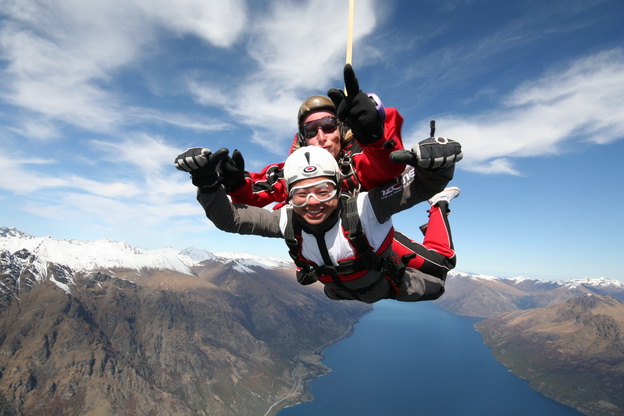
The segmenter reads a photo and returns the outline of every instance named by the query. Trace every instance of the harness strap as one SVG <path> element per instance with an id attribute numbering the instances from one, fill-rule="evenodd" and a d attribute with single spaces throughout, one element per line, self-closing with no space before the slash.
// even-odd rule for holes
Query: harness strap
<path id="1" fill-rule="evenodd" d="M 362 270 L 379 270 L 382 262 L 382 258 L 372 250 L 366 237 L 363 231 L 357 207 L 357 198 L 348 198 L 345 203 L 342 213 L 343 228 L 348 239 L 358 255 L 357 260 L 363 264 L 355 266 Z"/>
<path id="2" fill-rule="evenodd" d="M 301 235 L 302 231 L 301 224 L 298 219 L 294 217 L 293 209 L 287 209 L 287 223 L 284 234 L 285 241 L 289 248 L 289 255 L 298 267 L 297 279 L 300 284 L 307 285 L 316 282 L 319 276 L 330 276 L 334 285 L 347 292 L 355 299 L 360 299 L 360 295 L 372 289 L 383 279 L 389 279 L 396 286 L 402 278 L 409 259 L 404 255 L 400 262 L 392 258 L 384 258 L 373 251 L 364 233 L 357 208 L 357 198 L 350 197 L 342 200 L 343 204 L 341 213 L 342 225 L 345 237 L 347 238 L 357 254 L 355 259 L 343 262 L 337 266 L 333 265 L 325 244 L 324 233 L 320 235 L 315 235 L 319 250 L 325 265 L 319 266 L 307 261 L 301 257 Z M 347 287 L 341 279 L 339 275 L 348 275 L 364 270 L 377 270 L 381 272 L 379 278 L 369 285 L 356 291 Z"/>
<path id="3" fill-rule="evenodd" d="M 322 256 L 327 265 L 320 267 L 316 266 L 311 263 L 306 261 L 300 256 L 301 248 L 301 224 L 294 216 L 294 211 L 291 209 L 287 209 L 287 224 L 284 234 L 284 238 L 289 248 L 289 254 L 298 268 L 296 275 L 298 282 L 303 285 L 308 285 L 316 282 L 319 275 L 327 275 L 331 276 L 334 283 L 343 290 L 347 291 L 354 299 L 360 299 L 356 292 L 346 287 L 339 277 L 343 270 L 340 266 L 336 267 L 332 265 L 327 249 L 325 245 L 324 234 L 319 236 L 315 236 Z"/>
<path id="4" fill-rule="evenodd" d="M 312 265 L 303 260 L 300 255 L 300 239 L 297 239 L 296 235 L 301 236 L 301 225 L 293 218 L 294 212 L 291 208 L 286 210 L 287 218 L 287 224 L 284 233 L 284 238 L 286 243 L 289 248 L 289 254 L 292 259 L 298 268 L 296 275 L 298 282 L 302 285 L 310 285 L 318 280 L 317 276 Z M 294 230 L 296 226 L 298 230 Z"/>

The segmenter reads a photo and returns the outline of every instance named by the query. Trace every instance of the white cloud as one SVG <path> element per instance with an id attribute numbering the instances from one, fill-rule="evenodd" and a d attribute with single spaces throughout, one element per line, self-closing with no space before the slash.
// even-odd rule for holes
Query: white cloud
<path id="1" fill-rule="evenodd" d="M 147 109 L 135 109 L 135 120 L 140 119 L 147 123 L 165 123 L 174 126 L 186 129 L 204 132 L 219 131 L 227 130 L 232 128 L 232 124 L 221 120 L 216 119 L 212 116 L 194 115 L 166 112 L 158 111 Z"/>
<path id="2" fill-rule="evenodd" d="M 246 36 L 248 56 L 256 65 L 235 67 L 221 80 L 202 81 L 200 66 L 175 76 L 189 80 L 186 92 L 194 95 L 201 104 L 220 107 L 238 122 L 254 129 L 252 140 L 275 152 L 275 136 L 289 141 L 293 130 L 293 119 L 300 102 L 309 95 L 325 92 L 329 86 L 339 86 L 346 48 L 348 3 L 330 0 L 276 1 L 266 5 L 253 4 L 254 11 L 242 0 L 230 1 L 182 0 L 173 4 L 167 0 L 113 0 L 105 2 L 87 2 L 76 0 L 61 0 L 47 4 L 34 0 L 6 1 L 7 24 L 0 31 L 3 56 L 9 64 L 2 74 L 7 81 L 0 89 L 0 94 L 7 103 L 26 110 L 27 117 L 13 117 L 11 130 L 26 137 L 44 139 L 61 138 L 65 126 L 76 126 L 84 130 L 112 134 L 126 126 L 156 118 L 172 125 L 200 131 L 227 129 L 231 123 L 214 120 L 196 122 L 200 118 L 137 107 L 125 93 L 116 78 L 127 69 L 133 71 L 161 53 L 159 37 L 165 30 L 180 36 L 194 36 L 217 48 L 232 48 Z M 375 30 L 380 7 L 371 0 L 361 0 L 356 4 L 353 43 L 357 42 Z M 150 77 L 145 67 L 133 75 Z M 213 56 L 209 48 L 205 48 L 206 58 Z M 369 46 L 360 51 L 371 51 Z"/>
<path id="3" fill-rule="evenodd" d="M 179 195 L 193 195 L 195 191 L 187 173 L 178 171 L 173 166 L 173 157 L 185 149 L 179 149 L 167 143 L 163 138 L 155 137 L 145 134 L 139 134 L 124 139 L 118 142 L 108 142 L 95 140 L 91 142 L 102 159 L 118 166 L 117 171 L 123 171 L 123 175 L 134 182 L 134 187 L 141 189 L 140 199 L 147 205 L 155 206 L 157 212 L 164 212 L 172 199 Z M 126 201 L 130 206 L 136 205 L 136 201 Z"/>
<path id="4" fill-rule="evenodd" d="M 239 39 L 246 26 L 248 10 L 244 0 L 230 0 L 226 1 L 216 0 L 176 0 L 174 4 L 169 0 L 137 0 L 137 4 L 141 6 L 146 15 L 151 16 L 163 26 L 180 35 L 193 34 L 220 48 L 227 48 Z"/>
<path id="5" fill-rule="evenodd" d="M 65 182 L 64 187 L 74 189 L 81 190 L 89 194 L 111 198 L 127 198 L 139 196 L 142 192 L 139 187 L 133 184 L 118 182 L 106 183 L 76 176 L 70 176 Z"/>
<path id="6" fill-rule="evenodd" d="M 483 174 L 507 174 L 516 176 L 520 176 L 520 172 L 513 167 L 513 163 L 507 158 L 499 158 L 490 160 L 482 164 L 472 166 L 471 170 Z"/>
<path id="7" fill-rule="evenodd" d="M 255 21 L 249 46 L 249 53 L 259 66 L 259 70 L 251 79 L 257 82 L 270 83 L 287 90 L 303 88 L 315 90 L 339 74 L 345 59 L 347 34 L 348 12 L 348 2 L 338 2 L 331 0 L 312 0 L 307 2 L 275 2 L 268 13 Z M 372 1 L 359 1 L 355 8 L 357 25 L 354 25 L 353 37 L 356 42 L 373 31 L 376 25 L 374 5 Z M 338 71 L 327 71 L 326 68 L 336 68 Z"/>
<path id="8" fill-rule="evenodd" d="M 130 166 L 139 170 L 146 176 L 163 173 L 163 169 L 172 168 L 174 155 L 181 150 L 169 145 L 161 138 L 148 135 L 148 134 L 141 133 L 123 139 L 117 142 L 108 141 L 94 140 L 91 143 L 98 151 L 102 158 L 111 162 Z"/>
<path id="9" fill-rule="evenodd" d="M 16 127 L 7 126 L 7 130 L 20 136 L 25 137 L 39 141 L 44 141 L 56 138 L 60 136 L 60 132 L 55 123 L 46 118 L 40 117 L 35 119 L 14 114 L 13 121 L 16 125 Z"/>
<path id="10" fill-rule="evenodd" d="M 553 71 L 534 81 L 527 82 L 502 99 L 500 109 L 482 114 L 438 118 L 438 125 L 443 126 L 443 134 L 462 143 L 465 157 L 461 164 L 461 168 L 483 173 L 520 174 L 513 166 L 512 158 L 535 157 L 561 154 L 577 140 L 603 144 L 624 138 L 624 50 L 614 49 L 580 59 L 557 71 Z M 406 142 L 409 148 L 422 138 L 412 135 Z"/>
<path id="11" fill-rule="evenodd" d="M 38 198 L 27 199 L 21 208 L 25 212 L 37 217 L 49 218 L 57 227 L 72 229 L 79 234 L 108 236 L 127 241 L 141 241 L 144 246 L 162 247 L 164 239 L 163 230 L 167 230 L 173 234 L 192 230 L 196 233 L 203 233 L 214 227 L 203 215 L 202 209 L 194 200 L 194 192 L 190 189 L 185 189 L 186 196 L 182 200 L 166 198 L 157 203 L 142 195 L 131 198 L 115 198 L 99 195 L 74 192 L 48 193 Z M 184 236 L 178 235 L 174 238 L 183 240 Z"/>
<path id="12" fill-rule="evenodd" d="M 17 160 L 15 155 L 0 155 L 0 189 L 5 189 L 13 192 L 17 194 L 25 194 L 33 192 L 45 187 L 59 187 L 67 185 L 67 181 L 59 178 L 49 177 L 38 173 L 28 168 L 28 165 L 36 165 L 54 163 L 51 161 L 41 159 L 25 160 Z"/>
<path id="13" fill-rule="evenodd" d="M 152 36 L 145 27 L 134 22 L 137 13 L 131 4 L 119 1 L 99 2 L 88 2 L 64 0 L 48 4 L 25 0 L 10 4 L 5 13 L 12 17 L 0 32 L 0 39 L 8 65 L 3 75 L 11 79 L 10 87 L 2 92 L 6 99 L 13 104 L 75 125 L 95 129 L 104 129 L 121 118 L 117 113 L 118 99 L 105 88 L 111 72 L 134 60 L 140 51 L 140 46 Z"/>
<path id="14" fill-rule="evenodd" d="M 306 2 L 296 1 L 274 1 L 266 11 L 257 11 L 249 22 L 250 35 L 247 52 L 257 65 L 250 69 L 247 75 L 241 73 L 238 85 L 224 85 L 211 81 L 202 81 L 195 79 L 189 83 L 189 90 L 193 91 L 199 102 L 205 105 L 217 105 L 227 111 L 239 122 L 247 125 L 253 129 L 252 141 L 261 145 L 271 152 L 283 152 L 291 139 L 296 127 L 296 113 L 301 101 L 311 95 L 325 93 L 329 87 L 342 87 L 342 69 L 345 61 L 348 19 L 348 2 L 336 2 L 332 0 L 311 0 Z M 361 0 L 356 3 L 353 34 L 353 42 L 356 43 L 375 30 L 380 6 L 371 0 Z M 282 141 L 276 146 L 276 140 Z"/>
<path id="15" fill-rule="evenodd" d="M 79 190 L 89 193 L 111 197 L 126 197 L 138 195 L 139 191 L 134 185 L 120 182 L 108 182 L 97 181 L 69 174 L 64 174 L 60 176 L 54 176 L 35 169 L 39 165 L 55 165 L 56 161 L 49 159 L 18 159 L 16 154 L 9 157 L 0 154 L 0 189 L 5 189 L 19 195 L 23 195 L 41 192 L 48 192 L 53 189 L 68 189 Z"/>
<path id="16" fill-rule="evenodd" d="M 220 48 L 227 47 L 237 40 L 245 28 L 247 10 L 243 1 L 228 1 L 182 0 L 175 3 L 163 0 L 113 0 L 102 2 L 71 0 L 60 0 L 46 3 L 33 0 L 3 1 L 3 14 L 7 17 L 0 31 L 0 44 L 3 58 L 8 63 L 1 76 L 6 80 L 0 87 L 0 96 L 11 105 L 31 111 L 31 117 L 43 117 L 49 125 L 34 129 L 32 121 L 20 119 L 13 120 L 13 131 L 41 138 L 59 137 L 61 132 L 50 123 L 60 122 L 92 131 L 110 132 L 121 124 L 135 121 L 127 112 L 123 91 L 117 91 L 113 81 L 119 71 L 139 62 L 157 49 L 159 29 L 165 28 L 173 31 L 180 36 L 195 35 Z M 194 128 L 206 128 L 200 124 L 185 123 Z"/>

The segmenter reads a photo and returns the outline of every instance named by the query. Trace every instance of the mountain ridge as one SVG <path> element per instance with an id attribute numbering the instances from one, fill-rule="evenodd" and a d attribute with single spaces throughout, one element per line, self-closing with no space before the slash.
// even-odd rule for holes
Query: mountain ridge
<path id="1" fill-rule="evenodd" d="M 612 296 L 620 301 L 624 301 L 624 282 L 618 280 L 602 278 L 592 278 L 551 281 L 525 278 L 502 278 L 451 271 L 447 278 L 445 295 L 434 302 L 453 314 L 483 318 L 490 318 L 504 313 L 541 307 L 564 302 L 572 298 L 588 294 Z"/>
<path id="2" fill-rule="evenodd" d="M 231 263 L 240 271 L 249 272 L 255 267 L 270 269 L 295 267 L 291 260 L 277 257 L 262 257 L 244 253 L 218 252 L 214 253 L 206 250 L 192 247 L 180 250 L 169 247 L 161 249 L 143 249 L 134 247 L 124 242 L 119 242 L 106 238 L 96 241 L 68 240 L 57 240 L 50 237 L 35 237 L 12 227 L 0 227 L 0 246 L 0 250 L 7 250 L 13 252 L 24 249 L 37 255 L 42 260 L 66 265 L 76 271 L 82 271 L 102 269 L 121 269 L 140 270 L 144 268 L 170 270 L 193 275 L 192 267 L 208 260 L 212 260 L 223 263 Z M 451 289 L 459 280 L 466 280 L 496 283 L 508 286 L 510 290 L 516 289 L 522 292 L 527 292 L 526 286 L 533 286 L 533 292 L 542 286 L 540 290 L 562 288 L 578 289 L 584 287 L 599 288 L 609 286 L 624 290 L 624 282 L 603 277 L 561 280 L 542 280 L 523 277 L 503 278 L 480 274 L 457 271 L 450 271 L 449 276 Z"/>
<path id="3" fill-rule="evenodd" d="M 485 344 L 490 347 L 496 359 L 520 377 L 528 380 L 533 388 L 549 397 L 573 407 L 588 415 L 617 416 L 624 413 L 624 304 L 612 297 L 587 294 L 561 303 L 533 309 L 506 313 L 477 323 L 476 327 L 482 335 Z"/>
<path id="4" fill-rule="evenodd" d="M 76 271 L 83 271 L 118 268 L 140 270 L 145 268 L 171 270 L 192 275 L 191 267 L 207 260 L 215 260 L 224 263 L 230 262 L 242 271 L 250 271 L 249 267 L 275 268 L 292 267 L 293 263 L 289 260 L 273 257 L 262 257 L 246 254 L 225 252 L 221 253 L 213 253 L 206 250 L 190 247 L 183 250 L 179 250 L 169 247 L 161 249 L 142 249 L 134 247 L 124 242 L 119 242 L 106 238 L 96 241 L 68 240 L 58 240 L 51 237 L 35 237 L 14 228 L 0 227 L 0 250 L 15 252 L 21 250 L 27 250 L 38 257 L 43 262 L 48 262 L 66 265 Z"/>
<path id="5" fill-rule="evenodd" d="M 49 240 L 36 241 L 23 234 L 4 230 L 0 243 L 0 402 L 6 414 L 103 415 L 217 415 L 264 414 L 310 398 L 302 381 L 324 373 L 319 346 L 328 345 L 344 336 L 361 315 L 371 310 L 370 306 L 356 303 L 338 303 L 327 299 L 319 286 L 303 287 L 295 280 L 294 269 L 250 258 L 234 259 L 226 257 L 194 255 L 191 265 L 181 270 L 137 267 L 138 262 L 115 262 L 109 270 L 101 264 L 94 270 L 75 269 L 49 260 L 58 259 L 58 244 Z M 67 258 L 74 259 L 80 247 L 92 252 L 93 246 L 75 242 L 61 246 L 75 249 Z M 133 254 L 125 245 L 104 242 L 106 248 Z"/>

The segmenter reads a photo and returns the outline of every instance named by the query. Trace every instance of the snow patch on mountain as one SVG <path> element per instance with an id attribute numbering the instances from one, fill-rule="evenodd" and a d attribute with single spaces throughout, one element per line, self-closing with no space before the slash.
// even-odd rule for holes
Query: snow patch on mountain
<path id="1" fill-rule="evenodd" d="M 192 274 L 191 267 L 204 261 L 211 260 L 232 264 L 236 269 L 248 272 L 253 272 L 252 267 L 259 267 L 267 269 L 285 267 L 293 267 L 293 263 L 287 260 L 276 258 L 268 258 L 236 253 L 226 253 L 214 254 L 208 251 L 195 248 L 188 248 L 182 251 L 177 250 L 170 247 L 152 250 L 133 247 L 126 243 L 114 241 L 107 238 L 98 241 L 56 240 L 49 237 L 33 237 L 14 228 L 1 227 L 0 232 L 0 250 L 5 250 L 12 254 L 22 250 L 26 250 L 44 261 L 67 266 L 76 271 L 87 271 L 99 269 L 110 269 L 121 268 L 137 270 L 146 269 L 156 269 L 171 270 L 187 274 Z M 45 273 L 43 263 L 41 273 Z"/>
<path id="2" fill-rule="evenodd" d="M 197 264 L 207 260 L 213 260 L 216 256 L 212 253 L 206 250 L 191 247 L 182 251 L 180 254 L 184 260 L 185 264 Z"/>
<path id="3" fill-rule="evenodd" d="M 529 282 L 535 285 L 556 285 L 562 287 L 568 287 L 572 289 L 582 286 L 597 288 L 603 288 L 624 289 L 624 282 L 619 280 L 610 279 L 602 277 L 598 278 L 569 279 L 567 280 L 541 280 L 524 277 L 502 278 L 488 275 L 462 272 L 451 271 L 449 274 L 457 278 L 464 278 L 481 280 L 496 281 L 517 285 L 523 283 Z"/>
<path id="4" fill-rule="evenodd" d="M 608 287 L 613 288 L 620 288 L 624 289 L 624 282 L 618 280 L 610 279 L 602 277 L 598 278 L 569 279 L 565 280 L 547 280 L 549 281 L 533 279 L 524 277 L 514 277 L 516 278 L 504 279 L 498 279 L 501 280 L 509 280 L 517 284 L 525 282 L 530 282 L 537 285 L 549 284 L 550 285 L 557 285 L 562 287 L 577 288 L 581 286 L 588 286 L 594 288 Z"/>
<path id="5" fill-rule="evenodd" d="M 220 252 L 215 255 L 221 259 L 229 263 L 233 263 L 235 269 L 244 272 L 252 272 L 251 267 L 260 267 L 266 269 L 270 269 L 286 267 L 295 267 L 292 262 L 282 259 L 270 257 L 259 257 L 247 254 L 227 252 Z"/>
<path id="6" fill-rule="evenodd" d="M 624 282 L 617 280 L 602 277 L 598 278 L 592 278 L 578 279 L 568 280 L 557 282 L 564 286 L 568 286 L 571 288 L 576 288 L 580 286 L 587 286 L 597 288 L 602 288 L 609 287 L 620 288 L 624 289 Z"/>
<path id="7" fill-rule="evenodd" d="M 496 281 L 501 279 L 493 276 L 482 274 L 468 273 L 464 272 L 452 271 L 448 274 L 450 274 L 455 277 L 460 278 L 478 279 L 485 280 Z"/>
<path id="8" fill-rule="evenodd" d="M 0 237 L 15 237 L 30 238 L 31 236 L 13 227 L 0 227 Z"/>

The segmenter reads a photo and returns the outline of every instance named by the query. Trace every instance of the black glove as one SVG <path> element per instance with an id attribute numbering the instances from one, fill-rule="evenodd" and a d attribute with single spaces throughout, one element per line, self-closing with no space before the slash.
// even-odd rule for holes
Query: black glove
<path id="1" fill-rule="evenodd" d="M 226 147 L 218 150 L 213 154 L 209 149 L 196 147 L 188 149 L 183 153 L 177 156 L 174 162 L 174 166 L 179 170 L 191 173 L 192 183 L 203 191 L 213 192 L 220 186 L 218 175 L 216 169 L 219 163 L 228 155 L 229 151 Z"/>
<path id="2" fill-rule="evenodd" d="M 225 187 L 228 192 L 231 192 L 241 187 L 245 182 L 245 163 L 241 152 L 235 149 L 231 157 L 228 157 L 221 161 L 217 169 L 220 181 Z"/>
<path id="3" fill-rule="evenodd" d="M 346 64 L 344 68 L 344 78 L 347 95 L 341 90 L 337 89 L 330 89 L 327 94 L 333 102 L 336 108 L 339 120 L 348 124 L 351 128 L 354 134 L 355 139 L 364 144 L 368 144 L 376 141 L 383 137 L 384 129 L 384 120 L 382 116 L 385 112 L 379 99 L 376 100 L 359 89 L 359 83 L 351 64 Z"/>
<path id="4" fill-rule="evenodd" d="M 410 165 L 415 167 L 417 166 L 426 171 L 435 172 L 453 165 L 458 162 L 463 158 L 463 154 L 460 143 L 453 140 L 440 137 L 431 137 L 421 141 L 418 145 L 412 147 L 412 151 L 406 150 L 396 150 L 390 154 L 390 158 L 393 162 Z"/>

